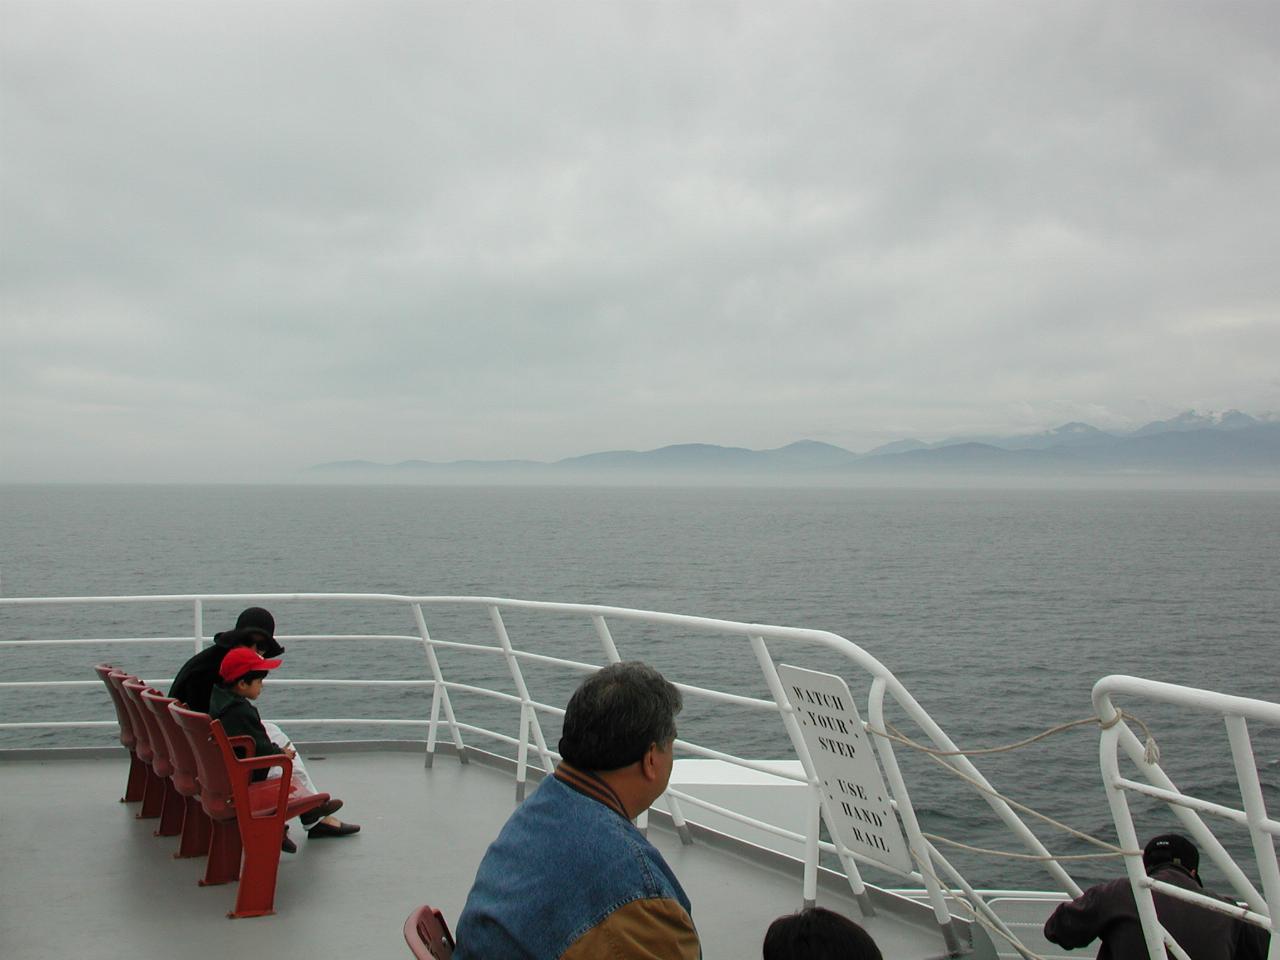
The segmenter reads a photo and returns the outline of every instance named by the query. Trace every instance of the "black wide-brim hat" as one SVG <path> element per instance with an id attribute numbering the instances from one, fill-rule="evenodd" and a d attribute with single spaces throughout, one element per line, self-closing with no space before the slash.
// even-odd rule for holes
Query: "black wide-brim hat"
<path id="1" fill-rule="evenodd" d="M 263 655 L 269 658 L 277 657 L 284 653 L 285 648 L 274 639 L 275 622 L 273 615 L 265 609 L 260 607 L 251 607 L 244 610 L 239 616 L 236 623 L 236 631 L 249 631 L 263 638 L 259 641 L 263 647 Z"/>

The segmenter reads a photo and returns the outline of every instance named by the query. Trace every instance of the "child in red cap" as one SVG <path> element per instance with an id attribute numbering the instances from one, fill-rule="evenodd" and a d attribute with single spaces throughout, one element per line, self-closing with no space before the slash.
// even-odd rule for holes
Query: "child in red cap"
<path id="1" fill-rule="evenodd" d="M 267 672 L 281 666 L 282 660 L 263 658 L 253 647 L 236 647 L 226 653 L 219 667 L 220 682 L 212 689 L 210 697 L 210 715 L 221 722 L 228 737 L 241 735 L 253 738 L 255 757 L 283 753 L 293 761 L 293 775 L 310 792 L 317 792 L 292 744 L 277 745 L 270 737 L 253 702 L 260 697 Z M 359 825 L 338 821 L 330 815 L 342 807 L 342 801 L 335 798 L 301 817 L 310 837 L 343 836 L 359 832 Z M 281 776 L 281 768 L 254 770 L 252 776 L 254 780 L 271 779 Z M 284 849 L 290 853 L 297 847 L 285 836 Z"/>

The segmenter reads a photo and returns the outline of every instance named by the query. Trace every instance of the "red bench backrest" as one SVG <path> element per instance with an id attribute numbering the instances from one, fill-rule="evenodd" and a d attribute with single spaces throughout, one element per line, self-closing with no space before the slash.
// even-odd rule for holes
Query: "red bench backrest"
<path id="1" fill-rule="evenodd" d="M 149 731 L 137 706 L 124 687 L 125 680 L 139 682 L 137 677 L 117 670 L 108 674 L 108 681 L 116 689 L 129 716 L 135 740 L 134 748 L 136 755 L 149 765 L 153 756 Z"/>
<path id="2" fill-rule="evenodd" d="M 132 751 L 135 747 L 136 740 L 130 715 L 122 700 L 121 693 L 109 678 L 110 673 L 118 671 L 115 667 L 109 664 L 96 664 L 93 668 L 106 687 L 111 697 L 115 709 L 120 730 L 119 738 L 122 745 Z"/>
<path id="3" fill-rule="evenodd" d="M 173 768 L 169 756 L 169 748 L 156 719 L 142 699 L 143 692 L 149 689 L 145 683 L 140 680 L 126 679 L 121 686 L 147 730 L 147 737 L 152 753 L 150 761 L 153 770 L 157 776 L 166 779 L 171 776 Z"/>
<path id="4" fill-rule="evenodd" d="M 172 771 L 170 775 L 175 788 L 181 796 L 196 797 L 200 792 L 197 767 L 194 755 L 185 735 L 175 722 L 168 709 L 169 705 L 177 703 L 175 699 L 163 696 L 158 690 L 150 689 L 142 691 L 141 696 L 143 703 L 149 710 L 166 744 Z"/>
<path id="5" fill-rule="evenodd" d="M 233 791 L 222 754 L 212 732 L 214 721 L 209 715 L 186 709 L 176 703 L 169 705 L 169 711 L 177 725 L 183 732 L 192 750 L 199 776 L 201 805 L 212 819 L 225 820 L 234 818 Z"/>

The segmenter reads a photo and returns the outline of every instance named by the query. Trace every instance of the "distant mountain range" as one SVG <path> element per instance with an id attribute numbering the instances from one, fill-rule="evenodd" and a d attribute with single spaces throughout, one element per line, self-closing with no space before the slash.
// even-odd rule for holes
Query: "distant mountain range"
<path id="1" fill-rule="evenodd" d="M 1040 433 L 1009 436 L 956 437 L 932 443 L 906 438 L 860 453 L 818 441 L 802 440 L 776 449 L 758 450 L 698 443 L 672 445 L 646 451 L 620 450 L 592 453 L 551 462 L 520 460 L 405 461 L 389 465 L 360 460 L 327 463 L 308 468 L 309 479 L 354 482 L 543 481 L 636 478 L 640 479 L 791 478 L 837 479 L 842 476 L 957 474 L 1061 476 L 1123 473 L 1280 475 L 1280 417 L 1254 417 L 1234 410 L 1218 415 L 1188 411 L 1172 419 L 1152 422 L 1128 433 L 1107 432 L 1077 421 Z"/>

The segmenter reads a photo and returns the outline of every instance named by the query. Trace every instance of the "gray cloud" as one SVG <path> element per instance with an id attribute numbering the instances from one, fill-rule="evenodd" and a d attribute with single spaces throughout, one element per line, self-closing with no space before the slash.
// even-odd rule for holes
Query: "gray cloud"
<path id="1" fill-rule="evenodd" d="M 1280 409 L 1277 236 L 1280 15 L 1272 3 L 535 4 L 5 3 L 0 53 L 0 285 L 0 479 L 271 479 L 313 462 L 345 458 L 537 457 L 697 440 L 763 447 L 810 435 L 861 450 L 890 438 L 1041 429 L 1072 418 L 1121 427 L 1188 408 Z"/>

